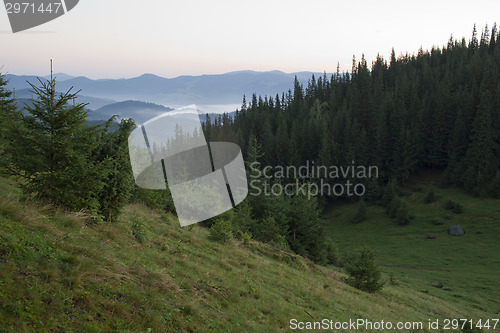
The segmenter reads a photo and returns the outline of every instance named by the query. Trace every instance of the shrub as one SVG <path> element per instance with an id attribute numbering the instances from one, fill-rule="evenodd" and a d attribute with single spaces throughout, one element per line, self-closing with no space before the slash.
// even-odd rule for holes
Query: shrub
<path id="1" fill-rule="evenodd" d="M 338 248 L 334 241 L 330 239 L 328 239 L 325 243 L 327 264 L 336 265 L 338 261 Z"/>
<path id="2" fill-rule="evenodd" d="M 146 189 L 136 186 L 135 187 L 132 196 L 131 201 L 138 202 L 145 205 L 150 208 L 155 209 L 159 209 L 165 212 L 175 212 L 175 208 L 171 194 L 169 189 L 167 186 L 167 190 L 154 190 Z"/>
<path id="3" fill-rule="evenodd" d="M 396 220 L 399 225 L 408 225 L 410 222 L 409 216 L 408 209 L 407 205 L 403 202 L 401 202 L 398 209 L 396 213 Z"/>
<path id="4" fill-rule="evenodd" d="M 210 239 L 221 243 L 225 243 L 229 241 L 233 237 L 232 230 L 232 225 L 230 221 L 223 218 L 217 218 L 210 228 Z"/>
<path id="5" fill-rule="evenodd" d="M 430 187 L 424 198 L 424 203 L 428 204 L 434 202 L 438 199 L 434 191 L 434 188 L 432 187 Z"/>
<path id="6" fill-rule="evenodd" d="M 436 218 L 434 219 L 430 222 L 434 225 L 442 225 L 445 223 L 440 219 Z"/>
<path id="7" fill-rule="evenodd" d="M 387 215 L 391 218 L 395 218 L 397 217 L 397 213 L 401 205 L 401 199 L 397 196 L 395 196 L 391 201 L 387 207 L 386 206 L 386 211 Z"/>
<path id="8" fill-rule="evenodd" d="M 268 243 L 272 243 L 280 247 L 286 247 L 286 238 L 282 233 L 282 229 L 279 223 L 274 217 L 270 216 L 258 221 L 254 226 L 253 231 L 254 238 L 260 241 Z"/>
<path id="9" fill-rule="evenodd" d="M 382 199 L 382 204 L 387 207 L 397 195 L 397 181 L 393 179 L 387 185 L 384 191 L 384 193 Z"/>
<path id="10" fill-rule="evenodd" d="M 375 262 L 375 254 L 369 249 L 365 247 L 354 254 L 351 258 L 347 260 L 345 268 L 349 276 L 347 279 L 347 283 L 356 288 L 363 291 L 373 293 L 382 289 L 384 284 L 380 281 L 381 277 L 381 273 Z"/>
<path id="11" fill-rule="evenodd" d="M 445 205 L 445 209 L 450 210 L 455 213 L 458 214 L 463 213 L 464 209 L 462 204 L 459 203 L 452 200 L 448 200 Z"/>
<path id="12" fill-rule="evenodd" d="M 451 210 L 452 209 L 454 205 L 454 201 L 450 200 L 448 200 L 445 204 L 444 208 L 447 210 Z"/>
<path id="13" fill-rule="evenodd" d="M 366 221 L 366 206 L 364 202 L 364 200 L 360 200 L 358 206 L 356 216 L 355 214 L 351 220 L 351 222 L 355 224 L 363 222 L 365 219 Z"/>
<path id="14" fill-rule="evenodd" d="M 147 232 L 146 228 L 142 219 L 136 218 L 131 227 L 133 236 L 137 239 L 138 242 L 143 243 L 147 240 Z"/>
<path id="15" fill-rule="evenodd" d="M 236 234 L 236 238 L 241 241 L 245 244 L 249 244 L 251 239 L 252 238 L 250 234 L 244 231 L 238 230 Z"/>
<path id="16" fill-rule="evenodd" d="M 398 284 L 398 283 L 393 274 L 394 273 L 390 273 L 389 276 L 389 284 L 395 286 L 399 285 Z"/>

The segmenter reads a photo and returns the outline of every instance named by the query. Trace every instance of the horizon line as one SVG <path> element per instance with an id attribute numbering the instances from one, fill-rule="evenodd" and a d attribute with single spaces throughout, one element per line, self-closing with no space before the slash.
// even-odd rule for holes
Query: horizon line
<path id="1" fill-rule="evenodd" d="M 287 72 L 279 70 L 236 70 L 222 73 L 212 74 L 185 75 L 181 75 L 170 77 L 161 76 L 156 74 L 150 73 L 144 73 L 140 75 L 136 76 L 127 77 L 109 78 L 92 78 L 88 76 L 82 75 L 74 76 L 70 74 L 64 72 L 60 72 L 52 74 L 56 79 L 58 74 L 71 77 L 62 81 L 78 78 L 84 78 L 95 81 L 118 80 L 127 80 L 140 78 L 146 76 L 152 76 L 164 79 L 174 79 L 184 77 L 216 76 L 232 74 L 245 73 L 280 73 L 286 75 L 309 74 L 322 74 L 332 75 L 336 73 L 323 71 L 324 72 L 314 71 L 309 71 L 305 70 L 303 71 Z M 45 78 L 50 77 L 50 73 L 45 75 L 27 74 L 18 74 L 5 72 L 1 75 L 26 76 L 32 77 Z"/>

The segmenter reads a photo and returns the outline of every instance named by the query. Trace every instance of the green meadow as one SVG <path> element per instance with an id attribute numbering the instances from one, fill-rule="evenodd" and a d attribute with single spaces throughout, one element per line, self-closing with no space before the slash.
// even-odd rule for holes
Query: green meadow
<path id="1" fill-rule="evenodd" d="M 361 223 L 355 224 L 349 222 L 356 211 L 356 204 L 342 204 L 330 206 L 325 212 L 325 229 L 341 250 L 348 252 L 358 247 L 367 246 L 376 252 L 378 264 L 386 275 L 393 276 L 397 283 L 434 297 L 468 308 L 471 315 L 477 311 L 483 312 L 485 316 L 498 317 L 500 312 L 500 200 L 496 199 L 474 197 L 454 188 L 441 188 L 435 185 L 437 178 L 432 175 L 424 175 L 414 179 L 402 188 L 401 198 L 408 204 L 411 219 L 409 225 L 400 226 L 386 215 L 385 208 L 374 205 L 367 205 L 367 219 Z M 456 224 L 462 226 L 467 234 L 459 237 L 448 235 L 447 228 Z M 464 208 L 462 213 L 455 213 L 444 208 L 449 199 L 461 204 Z M 427 204 L 423 202 L 430 187 L 434 188 L 438 200 Z"/>
<path id="2" fill-rule="evenodd" d="M 94 224 L 82 213 L 66 212 L 22 200 L 14 183 L 0 179 L 0 332 L 62 331 L 67 332 L 275 332 L 288 330 L 290 320 L 309 321 L 327 319 L 339 322 L 361 318 L 373 321 L 419 321 L 427 323 L 429 319 L 462 317 L 485 318 L 492 316 L 498 307 L 494 299 L 498 289 L 494 282 L 498 274 L 498 260 L 495 262 L 493 221 L 481 227 L 482 233 L 471 232 L 473 224 L 468 222 L 467 217 L 479 218 L 483 201 L 461 196 L 468 210 L 461 216 L 454 216 L 454 221 L 462 223 L 470 232 L 462 239 L 447 237 L 439 228 L 427 224 L 424 219 L 441 210 L 438 203 L 432 208 L 420 207 L 425 214 L 406 228 L 392 227 L 380 210 L 370 207 L 371 219 L 356 227 L 343 221 L 350 211 L 349 205 L 331 211 L 339 214 L 332 222 L 332 232 L 343 250 L 360 243 L 366 243 L 377 249 L 385 273 L 394 273 L 399 284 L 388 284 L 388 275 L 384 275 L 386 285 L 381 292 L 369 294 L 350 287 L 344 281 L 345 274 L 338 268 L 319 266 L 304 258 L 256 241 L 241 242 L 235 239 L 224 245 L 211 240 L 207 229 L 200 226 L 181 228 L 175 216 L 150 209 L 140 204 L 129 204 L 117 222 Z M 438 234 L 436 241 L 424 240 L 427 234 Z M 458 191 L 440 191 L 440 195 L 459 195 Z M 443 282 L 443 288 L 431 287 L 434 282 Z M 480 223 L 488 221 L 486 213 Z M 416 203 L 420 193 L 413 195 Z M 342 232 L 353 235 L 340 237 Z M 461 251 L 455 257 L 452 251 Z"/>

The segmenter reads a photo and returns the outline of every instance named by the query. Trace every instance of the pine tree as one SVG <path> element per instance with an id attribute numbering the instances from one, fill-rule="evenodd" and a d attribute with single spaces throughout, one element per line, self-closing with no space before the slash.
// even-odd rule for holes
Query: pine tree
<path id="1" fill-rule="evenodd" d="M 0 73 L 0 166 L 4 166 L 8 164 L 8 158 L 7 153 L 5 150 L 8 138 L 8 134 L 6 130 L 9 125 L 16 122 L 19 117 L 16 107 L 12 92 L 6 89 L 7 81 L 4 77 L 2 73 Z"/>
<path id="2" fill-rule="evenodd" d="M 99 207 L 98 194 L 104 186 L 103 178 L 107 175 L 107 161 L 98 162 L 92 161 L 91 155 L 99 146 L 98 138 L 100 130 L 97 126 L 90 126 L 86 124 L 87 111 L 84 109 L 85 105 L 81 103 L 73 105 L 69 102 L 76 100 L 78 92 L 72 94 L 71 89 L 65 93 L 57 94 L 55 78 L 47 81 L 39 79 L 40 87 L 30 84 L 37 99 L 33 101 L 33 106 L 26 106 L 26 114 L 21 115 L 20 121 L 9 125 L 9 133 L 10 143 L 7 149 L 12 159 L 11 172 L 24 179 L 21 183 L 25 194 L 30 195 L 73 210 L 85 209 L 97 213 Z"/>
<path id="3" fill-rule="evenodd" d="M 107 221 L 115 221 L 124 205 L 127 203 L 132 194 L 135 185 L 131 169 L 128 145 L 128 137 L 135 124 L 132 119 L 126 119 L 122 120 L 117 129 L 112 128 L 116 125 L 114 116 L 106 124 L 98 139 L 100 143 L 99 147 L 92 153 L 91 158 L 97 163 L 101 163 L 105 162 L 107 169 L 105 173 L 107 175 L 104 179 L 104 185 L 102 189 L 98 194 L 99 206 L 99 212 Z"/>
<path id="4" fill-rule="evenodd" d="M 249 200 L 245 200 L 237 206 L 235 214 L 233 219 L 235 230 L 236 230 L 242 233 L 249 233 L 251 230 L 255 222 L 252 215 L 252 209 L 249 203 Z"/>
<path id="5" fill-rule="evenodd" d="M 474 121 L 473 126 L 470 145 L 464 160 L 465 170 L 463 182 L 467 190 L 475 189 L 479 186 L 483 185 L 487 179 L 493 176 L 498 166 L 498 162 L 494 154 L 495 145 L 494 140 L 494 134 L 492 124 L 493 117 L 492 112 L 493 100 L 490 91 L 485 91 L 481 97 L 481 102 L 478 108 L 478 111 Z"/>
<path id="6" fill-rule="evenodd" d="M 381 272 L 375 262 L 375 256 L 372 250 L 365 247 L 354 254 L 352 258 L 349 258 L 346 266 L 346 270 L 349 276 L 346 281 L 352 286 L 363 291 L 372 293 L 380 290 L 383 288 L 383 284 L 380 280 L 381 276 Z"/>
<path id="7" fill-rule="evenodd" d="M 325 244 L 326 240 L 321 225 L 318 206 L 316 198 L 309 198 L 301 193 L 291 198 L 289 222 L 289 232 L 288 241 L 292 250 L 301 255 L 308 257 L 313 260 L 320 263 L 326 263 L 327 257 Z"/>
<path id="8" fill-rule="evenodd" d="M 497 171 L 496 175 L 490 187 L 490 194 L 495 198 L 500 199 L 500 171 Z"/>
<path id="9" fill-rule="evenodd" d="M 6 87 L 8 83 L 3 74 L 0 71 L 0 121 L 5 121 L 6 119 L 5 118 L 9 116 L 15 108 L 15 101 L 13 97 L 13 93 L 9 90 Z"/>
<path id="10" fill-rule="evenodd" d="M 384 191 L 384 193 L 382 199 L 382 204 L 386 207 L 388 206 L 395 197 L 397 197 L 397 181 L 393 178 L 387 185 Z"/>

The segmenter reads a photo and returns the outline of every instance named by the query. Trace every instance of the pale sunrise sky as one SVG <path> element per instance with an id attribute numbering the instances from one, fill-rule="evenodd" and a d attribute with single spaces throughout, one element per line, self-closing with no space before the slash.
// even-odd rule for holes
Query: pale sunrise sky
<path id="1" fill-rule="evenodd" d="M 280 70 L 286 72 L 311 71 L 334 72 L 338 61 L 344 71 L 350 69 L 352 56 L 360 60 L 362 52 L 370 63 L 379 53 L 387 59 L 393 46 L 397 54 L 417 52 L 420 46 L 425 49 L 446 44 L 451 34 L 456 38 L 470 39 L 473 26 L 477 22 L 479 36 L 486 23 L 491 28 L 495 21 L 500 22 L 500 0 L 455 1 L 445 0 L 399 1 L 385 0 L 335 1 L 313 0 L 306 1 L 284 0 L 202 0 L 167 1 L 163 0 L 80 0 L 79 4 L 64 16 L 38 27 L 12 35 L 5 8 L 0 8 L 0 65 L 2 73 L 44 75 L 49 73 L 49 59 L 54 59 L 54 71 L 94 78 L 128 78 L 150 73 L 166 77 L 185 75 L 216 74 L 239 70 Z"/>

